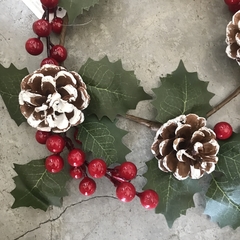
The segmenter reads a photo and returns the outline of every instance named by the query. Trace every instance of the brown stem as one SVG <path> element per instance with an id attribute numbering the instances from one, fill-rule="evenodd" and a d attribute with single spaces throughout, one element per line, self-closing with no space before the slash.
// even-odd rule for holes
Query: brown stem
<path id="1" fill-rule="evenodd" d="M 240 86 L 232 93 L 220 103 L 207 113 L 207 117 L 209 117 L 219 110 L 220 109 L 229 102 L 233 99 L 238 95 L 240 94 Z"/>
<path id="2" fill-rule="evenodd" d="M 161 127 L 162 123 L 154 121 L 149 120 L 142 118 L 127 114 L 125 116 L 119 115 L 120 116 L 127 119 L 143 125 L 149 128 L 154 131 L 156 131 Z"/>
<path id="3" fill-rule="evenodd" d="M 64 46 L 65 41 L 66 31 L 69 19 L 68 20 L 68 15 L 66 12 L 66 14 L 63 18 L 63 26 L 60 37 L 59 44 L 60 45 Z"/>

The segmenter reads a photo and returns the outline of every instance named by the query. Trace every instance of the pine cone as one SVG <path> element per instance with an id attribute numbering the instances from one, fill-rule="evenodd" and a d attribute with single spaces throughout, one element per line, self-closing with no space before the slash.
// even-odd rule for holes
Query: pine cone
<path id="1" fill-rule="evenodd" d="M 161 170 L 165 172 L 172 172 L 175 177 L 180 180 L 183 180 L 189 177 L 193 179 L 198 179 L 203 176 L 204 173 L 210 173 L 215 170 L 215 165 L 218 160 L 217 154 L 219 150 L 219 146 L 216 140 L 215 133 L 210 129 L 206 127 L 206 119 L 193 114 L 186 115 L 182 115 L 163 124 L 157 132 L 153 143 L 151 149 L 158 161 L 158 165 Z"/>
<path id="2" fill-rule="evenodd" d="M 19 97 L 20 110 L 31 126 L 42 131 L 50 131 L 58 133 L 67 131 L 72 126 L 76 126 L 84 121 L 84 115 L 82 111 L 84 109 L 89 105 L 90 97 L 86 90 L 86 86 L 81 77 L 78 73 L 72 71 L 68 72 L 65 68 L 58 66 L 46 64 L 37 70 L 23 78 L 21 85 L 21 90 Z"/>
<path id="3" fill-rule="evenodd" d="M 226 49 L 226 52 L 229 58 L 235 59 L 240 66 L 240 10 L 233 15 L 232 20 L 227 26 L 226 31 L 226 42 L 228 45 Z"/>

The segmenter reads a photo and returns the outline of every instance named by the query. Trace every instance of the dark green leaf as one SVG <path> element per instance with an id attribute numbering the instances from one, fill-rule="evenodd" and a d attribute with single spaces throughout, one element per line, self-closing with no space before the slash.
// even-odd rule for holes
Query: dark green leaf
<path id="1" fill-rule="evenodd" d="M 21 113 L 18 100 L 18 96 L 20 92 L 20 85 L 21 81 L 25 76 L 29 74 L 27 69 L 25 68 L 21 70 L 18 70 L 12 63 L 9 68 L 4 68 L 0 63 L 0 93 L 6 106 L 11 117 L 16 123 L 18 125 L 19 125 L 26 120 Z"/>
<path id="2" fill-rule="evenodd" d="M 44 163 L 45 159 L 38 160 L 33 160 L 26 164 L 22 165 L 14 164 L 14 169 L 19 176 L 13 177 L 16 187 L 11 193 L 15 199 L 15 201 L 12 206 L 12 208 L 23 207 L 23 206 L 27 207 L 31 206 L 34 208 L 38 208 L 46 211 L 50 205 L 61 206 L 62 204 L 62 197 L 67 195 L 67 192 L 65 188 L 66 183 L 70 178 L 69 174 L 64 170 L 58 173 L 53 174 L 48 172 L 45 168 Z"/>
<path id="3" fill-rule="evenodd" d="M 149 170 L 143 176 L 147 178 L 147 183 L 143 189 L 152 189 L 156 191 L 160 197 L 160 201 L 156 209 L 156 213 L 163 213 L 167 221 L 169 227 L 172 227 L 173 223 L 181 214 L 185 214 L 187 209 L 194 206 L 193 197 L 194 194 L 202 190 L 197 180 L 188 179 L 181 181 L 177 180 L 172 174 L 163 172 L 158 168 L 158 160 L 154 159 L 146 163 Z"/>
<path id="4" fill-rule="evenodd" d="M 108 58 L 105 57 L 99 61 L 95 61 L 90 59 L 82 66 L 79 72 L 87 86 L 87 90 L 91 97 L 90 105 L 87 109 L 87 114 L 96 114 L 100 120 L 105 115 L 113 121 L 117 114 L 124 114 L 130 109 L 134 109 L 139 101 L 143 100 L 150 99 L 150 96 L 145 93 L 142 87 L 139 87 L 139 82 L 133 72 L 134 71 L 126 71 L 122 68 L 122 64 L 120 60 L 114 63 L 109 62 Z"/>
<path id="5" fill-rule="evenodd" d="M 87 10 L 87 12 L 90 8 L 90 7 L 94 6 L 94 5 L 99 3 L 99 0 L 60 0 L 59 2 L 59 6 L 60 6 L 67 10 L 68 15 L 69 19 L 69 23 L 73 23 L 73 22 L 77 16 L 83 13 L 83 10 Z"/>
<path id="6" fill-rule="evenodd" d="M 187 72 L 184 65 L 181 60 L 178 67 L 172 74 L 169 74 L 165 77 L 161 78 L 162 85 L 158 88 L 154 89 L 153 90 L 156 95 L 156 99 L 152 102 L 153 106 L 157 109 L 158 113 L 156 120 L 163 123 L 182 114 L 194 113 L 200 116 L 205 117 L 208 111 L 211 110 L 211 106 L 209 104 L 209 100 L 215 95 L 207 91 L 208 82 L 204 82 L 199 80 L 196 72 L 191 73 Z"/>
<path id="7" fill-rule="evenodd" d="M 207 203 L 205 213 L 211 216 L 212 220 L 218 223 L 222 227 L 229 225 L 233 228 L 236 228 L 240 226 L 240 134 L 236 134 L 234 133 L 230 139 L 226 141 L 219 141 L 220 146 L 219 157 L 219 161 L 216 166 L 217 170 L 223 172 L 224 176 L 220 178 L 213 176 L 212 181 L 207 193 Z"/>
<path id="8" fill-rule="evenodd" d="M 111 122 L 108 118 L 104 117 L 99 121 L 96 116 L 93 115 L 88 117 L 83 123 L 78 126 L 79 131 L 77 136 L 78 140 L 82 141 L 84 151 L 89 152 L 90 150 L 95 158 L 103 158 L 107 163 L 109 165 L 116 162 L 120 163 L 125 161 L 125 156 L 130 152 L 128 148 L 122 143 L 122 136 L 126 135 L 126 131 L 120 129 L 115 126 L 115 123 Z"/>

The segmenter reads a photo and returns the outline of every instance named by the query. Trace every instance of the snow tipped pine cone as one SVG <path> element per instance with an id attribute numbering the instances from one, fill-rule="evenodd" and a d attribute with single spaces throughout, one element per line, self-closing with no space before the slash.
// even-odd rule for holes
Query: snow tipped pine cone
<path id="1" fill-rule="evenodd" d="M 240 66 L 240 10 L 233 15 L 232 19 L 227 26 L 226 31 L 226 42 L 228 45 L 226 49 L 226 52 L 229 58 L 235 59 Z"/>
<path id="2" fill-rule="evenodd" d="M 24 117 L 26 118 L 29 125 L 42 131 L 50 131 L 58 133 L 67 131 L 72 126 L 76 126 L 84 121 L 84 115 L 82 111 L 84 109 L 89 105 L 90 97 L 86 90 L 86 86 L 79 74 L 73 71 L 68 71 L 63 67 L 47 64 L 23 78 L 21 84 L 21 91 L 19 95 L 19 99 L 20 109 Z"/>
<path id="3" fill-rule="evenodd" d="M 151 149 L 158 161 L 158 165 L 161 170 L 165 172 L 173 172 L 173 175 L 179 180 L 183 180 L 189 177 L 193 179 L 198 179 L 202 177 L 205 172 L 210 173 L 215 170 L 215 165 L 218 161 L 218 157 L 216 156 L 219 150 L 219 145 L 216 139 L 215 133 L 210 129 L 206 127 L 206 119 L 193 114 L 189 114 L 187 115 L 182 115 L 170 120 L 161 126 L 161 127 L 157 132 L 153 143 Z"/>

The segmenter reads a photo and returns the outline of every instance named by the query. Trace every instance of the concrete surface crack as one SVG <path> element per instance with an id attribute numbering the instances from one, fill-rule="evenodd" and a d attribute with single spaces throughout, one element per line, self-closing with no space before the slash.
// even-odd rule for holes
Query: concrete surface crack
<path id="1" fill-rule="evenodd" d="M 80 200 L 82 201 L 77 202 L 65 207 L 63 211 L 56 217 L 51 219 L 49 219 L 43 222 L 39 223 L 40 224 L 36 227 L 32 229 L 27 231 L 18 237 L 13 240 L 18 240 L 25 236 L 29 233 L 34 232 L 36 230 L 41 228 L 41 226 L 46 224 L 50 222 L 54 222 L 60 218 L 61 218 L 61 217 L 68 209 L 80 204 L 83 203 L 96 199 L 107 198 L 111 198 L 116 200 L 117 198 L 113 196 L 97 196 L 84 200 Z"/>

